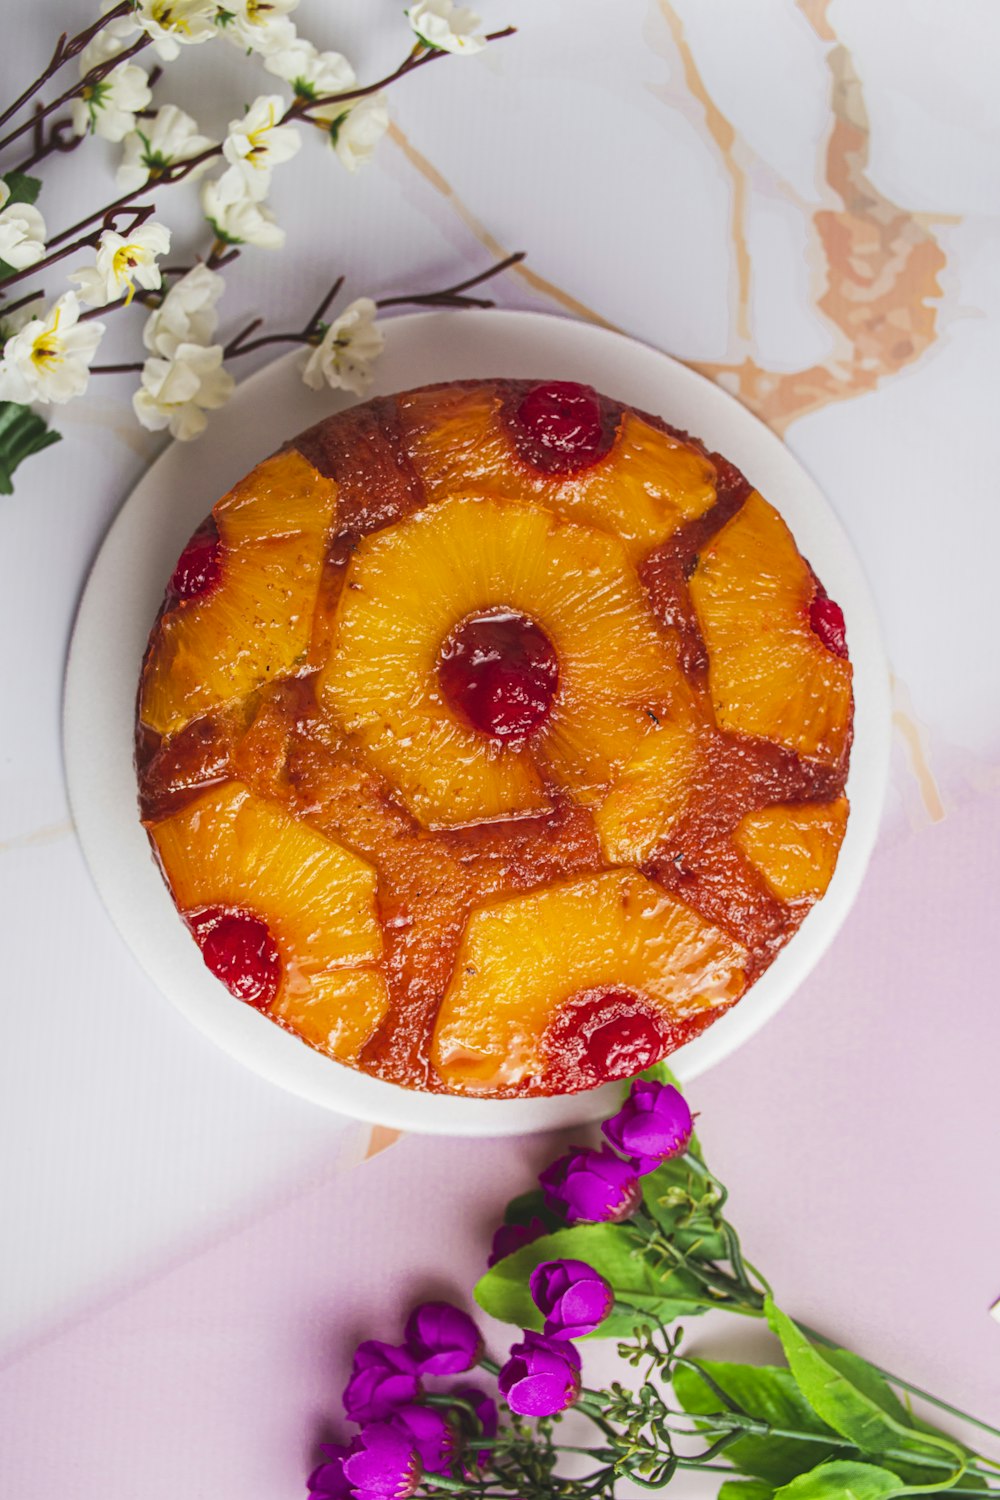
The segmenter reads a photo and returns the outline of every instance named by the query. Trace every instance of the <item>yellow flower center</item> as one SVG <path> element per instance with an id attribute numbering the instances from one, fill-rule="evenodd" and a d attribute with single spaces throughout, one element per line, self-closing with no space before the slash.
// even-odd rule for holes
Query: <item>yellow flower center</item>
<path id="1" fill-rule="evenodd" d="M 275 126 L 275 114 L 273 105 L 268 105 L 267 120 L 255 130 L 248 132 L 247 137 L 251 144 L 250 156 L 259 152 L 264 153 L 268 150 L 265 140 L 266 135 Z M 252 163 L 257 167 L 257 163 Z"/>
<path id="2" fill-rule="evenodd" d="M 33 344 L 30 357 L 33 364 L 42 369 L 51 369 L 63 361 L 63 352 L 56 337 L 61 315 L 60 310 L 55 310 L 51 326 L 38 335 Z"/>
<path id="3" fill-rule="evenodd" d="M 112 263 L 113 273 L 117 281 L 126 285 L 128 289 L 125 301 L 126 306 L 130 304 L 133 299 L 135 290 L 130 273 L 142 259 L 141 247 L 133 244 L 126 244 L 115 251 Z"/>
<path id="4" fill-rule="evenodd" d="M 187 17 L 174 17 L 172 0 L 160 0 L 151 8 L 151 19 L 165 29 L 172 29 L 186 33 L 190 32 L 190 24 Z"/>

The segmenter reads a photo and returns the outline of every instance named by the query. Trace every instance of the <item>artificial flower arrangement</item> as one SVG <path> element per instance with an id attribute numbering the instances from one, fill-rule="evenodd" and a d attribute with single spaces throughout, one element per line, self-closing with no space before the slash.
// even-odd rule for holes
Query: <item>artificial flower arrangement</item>
<path id="1" fill-rule="evenodd" d="M 912 1394 L 1000 1439 L 1000 1429 L 973 1418 L 798 1324 L 779 1307 L 763 1275 L 744 1258 L 737 1232 L 725 1217 L 726 1190 L 705 1163 L 686 1102 L 662 1064 L 636 1079 L 619 1111 L 604 1124 L 602 1149 L 575 1148 L 541 1173 L 538 1188 L 510 1202 L 476 1295 L 484 1311 L 524 1329 L 501 1364 L 488 1357 L 480 1330 L 467 1312 L 443 1302 L 424 1303 L 412 1312 L 399 1345 L 369 1339 L 358 1346 L 343 1400 L 346 1417 L 360 1428 L 348 1445 L 328 1444 L 308 1483 L 310 1500 L 395 1500 L 452 1493 L 488 1500 L 591 1500 L 613 1496 L 620 1479 L 648 1489 L 662 1489 L 683 1469 L 719 1478 L 718 1500 L 874 1500 L 910 1494 L 966 1496 L 1000 1494 L 1000 1464 L 929 1425 L 911 1410 Z M 686 1354 L 680 1321 L 715 1308 L 768 1322 L 785 1360 L 775 1366 L 711 1361 Z M 637 1371 L 635 1381 L 594 1390 L 583 1383 L 580 1339 L 616 1338 L 620 1354 Z M 571 1408 L 590 1424 L 590 1441 L 562 1442 L 561 1419 Z M 492 1379 L 490 1387 L 469 1377 L 476 1366 Z"/>
<path id="2" fill-rule="evenodd" d="M 472 55 L 514 31 L 510 27 L 484 36 L 478 16 L 453 0 L 414 0 L 405 13 L 413 42 L 401 65 L 379 81 L 361 86 L 343 54 L 319 50 L 297 31 L 291 16 L 299 0 L 106 0 L 100 17 L 73 37 L 61 35 L 43 72 L 0 115 L 0 493 L 11 493 L 13 472 L 22 461 L 60 438 L 33 407 L 64 404 L 85 394 L 91 374 L 135 372 L 140 378 L 132 406 L 141 425 L 187 441 L 205 430 L 206 413 L 223 405 L 235 387 L 226 362 L 267 344 L 298 343 L 309 348 L 301 377 L 315 390 L 327 385 L 363 393 L 384 338 L 375 321 L 379 309 L 406 302 L 435 306 L 490 306 L 467 292 L 511 263 L 515 256 L 455 287 L 411 297 L 357 298 L 332 319 L 327 316 L 344 282 L 339 277 L 301 329 L 257 336 L 258 318 L 224 344 L 215 340 L 224 279 L 218 274 L 248 247 L 280 250 L 286 236 L 266 203 L 274 171 L 300 152 L 300 123 L 316 128 L 349 173 L 364 167 L 389 124 L 385 91 L 389 86 L 446 54 Z M 165 70 L 188 48 L 218 39 L 237 47 L 274 79 L 232 122 L 223 140 L 213 141 L 189 114 L 170 102 L 153 107 L 153 90 Z M 97 136 L 121 146 L 113 198 L 78 221 L 52 234 L 39 206 L 42 163 Z M 154 217 L 165 189 L 197 179 L 211 244 L 188 265 L 163 265 L 173 239 L 169 226 Z M 107 331 L 106 316 L 138 304 L 147 309 L 144 359 L 100 365 L 94 360 Z M 45 104 L 37 97 L 52 78 L 74 61 L 80 77 Z M 52 271 L 69 287 L 49 298 L 37 279 Z M 143 53 L 159 60 L 149 73 L 137 60 Z"/>

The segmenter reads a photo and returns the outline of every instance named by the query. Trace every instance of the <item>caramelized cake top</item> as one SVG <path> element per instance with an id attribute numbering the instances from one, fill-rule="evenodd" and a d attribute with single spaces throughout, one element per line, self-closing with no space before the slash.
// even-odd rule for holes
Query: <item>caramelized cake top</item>
<path id="1" fill-rule="evenodd" d="M 493 1096 L 566 1092 L 635 1073 L 703 1029 L 757 979 L 828 887 L 844 832 L 853 699 L 842 614 L 798 551 L 786 524 L 731 463 L 682 432 L 580 385 L 492 380 L 430 387 L 359 406 L 322 422 L 256 468 L 218 503 L 180 556 L 148 644 L 140 689 L 136 752 L 142 816 L 173 898 L 210 968 L 235 996 L 337 1060 L 412 1088 Z"/>

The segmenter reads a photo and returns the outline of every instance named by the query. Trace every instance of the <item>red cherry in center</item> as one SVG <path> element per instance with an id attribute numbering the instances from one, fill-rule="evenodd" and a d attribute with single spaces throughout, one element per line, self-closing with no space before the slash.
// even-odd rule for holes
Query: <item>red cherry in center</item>
<path id="1" fill-rule="evenodd" d="M 611 424 L 605 421 L 599 398 L 593 388 L 572 382 L 549 382 L 532 388 L 520 401 L 511 416 L 512 428 L 521 456 L 544 473 L 569 473 L 595 462 L 609 450 L 614 435 Z"/>
<path id="2" fill-rule="evenodd" d="M 817 594 L 811 604 L 809 614 L 811 628 L 830 652 L 843 659 L 848 659 L 845 622 L 842 609 L 836 602 L 824 594 Z"/>
<path id="3" fill-rule="evenodd" d="M 266 922 L 251 913 L 213 908 L 188 919 L 207 966 L 235 997 L 260 1009 L 266 1009 L 276 996 L 281 976 L 281 959 Z"/>
<path id="4" fill-rule="evenodd" d="M 210 591 L 218 583 L 221 571 L 221 560 L 222 542 L 214 523 L 210 519 L 195 532 L 185 547 L 177 563 L 168 585 L 168 592 L 178 601 L 194 599 Z"/>
<path id="5" fill-rule="evenodd" d="M 479 732 L 502 742 L 521 740 L 540 728 L 549 716 L 558 686 L 559 670 L 555 649 L 540 627 L 524 615 L 510 611 L 497 611 L 487 614 L 471 615 L 461 622 L 443 644 L 438 663 L 439 682 L 447 701 Z"/>

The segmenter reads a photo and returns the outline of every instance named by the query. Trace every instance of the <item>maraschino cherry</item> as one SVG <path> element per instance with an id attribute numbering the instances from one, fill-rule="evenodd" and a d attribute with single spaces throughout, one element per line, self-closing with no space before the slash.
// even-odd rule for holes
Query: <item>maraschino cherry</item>
<path id="1" fill-rule="evenodd" d="M 214 522 L 210 520 L 200 527 L 189 540 L 177 563 L 168 585 L 168 592 L 177 601 L 191 600 L 207 593 L 218 584 L 221 571 L 222 542 Z"/>
<path id="2" fill-rule="evenodd" d="M 613 438 L 613 427 L 605 419 L 598 396 L 592 388 L 572 382 L 549 382 L 535 387 L 524 396 L 511 414 L 511 424 L 516 443 L 522 458 L 544 473 L 559 474 L 570 473 L 594 463 L 609 451 Z"/>
<path id="3" fill-rule="evenodd" d="M 553 1025 L 549 1045 L 550 1054 L 558 1059 L 559 1074 L 566 1073 L 575 1087 L 591 1087 L 604 1082 L 631 1077 L 658 1060 L 667 1049 L 669 1037 L 658 1018 L 638 996 L 628 990 L 611 988 L 594 992 L 570 1003 Z"/>
<path id="4" fill-rule="evenodd" d="M 235 997 L 259 1009 L 266 1009 L 276 996 L 281 976 L 281 959 L 267 924 L 260 917 L 244 911 L 212 908 L 191 919 L 190 923 L 207 966 Z"/>
<path id="5" fill-rule="evenodd" d="M 818 593 L 812 601 L 809 613 L 810 625 L 825 647 L 833 654 L 844 659 L 848 658 L 845 621 L 841 607 L 824 593 Z"/>
<path id="6" fill-rule="evenodd" d="M 450 635 L 442 648 L 438 664 L 439 681 L 447 701 L 479 732 L 503 743 L 524 739 L 543 725 L 549 717 L 558 686 L 559 670 L 555 649 L 541 628 L 526 616 L 509 610 L 469 616 Z"/>

